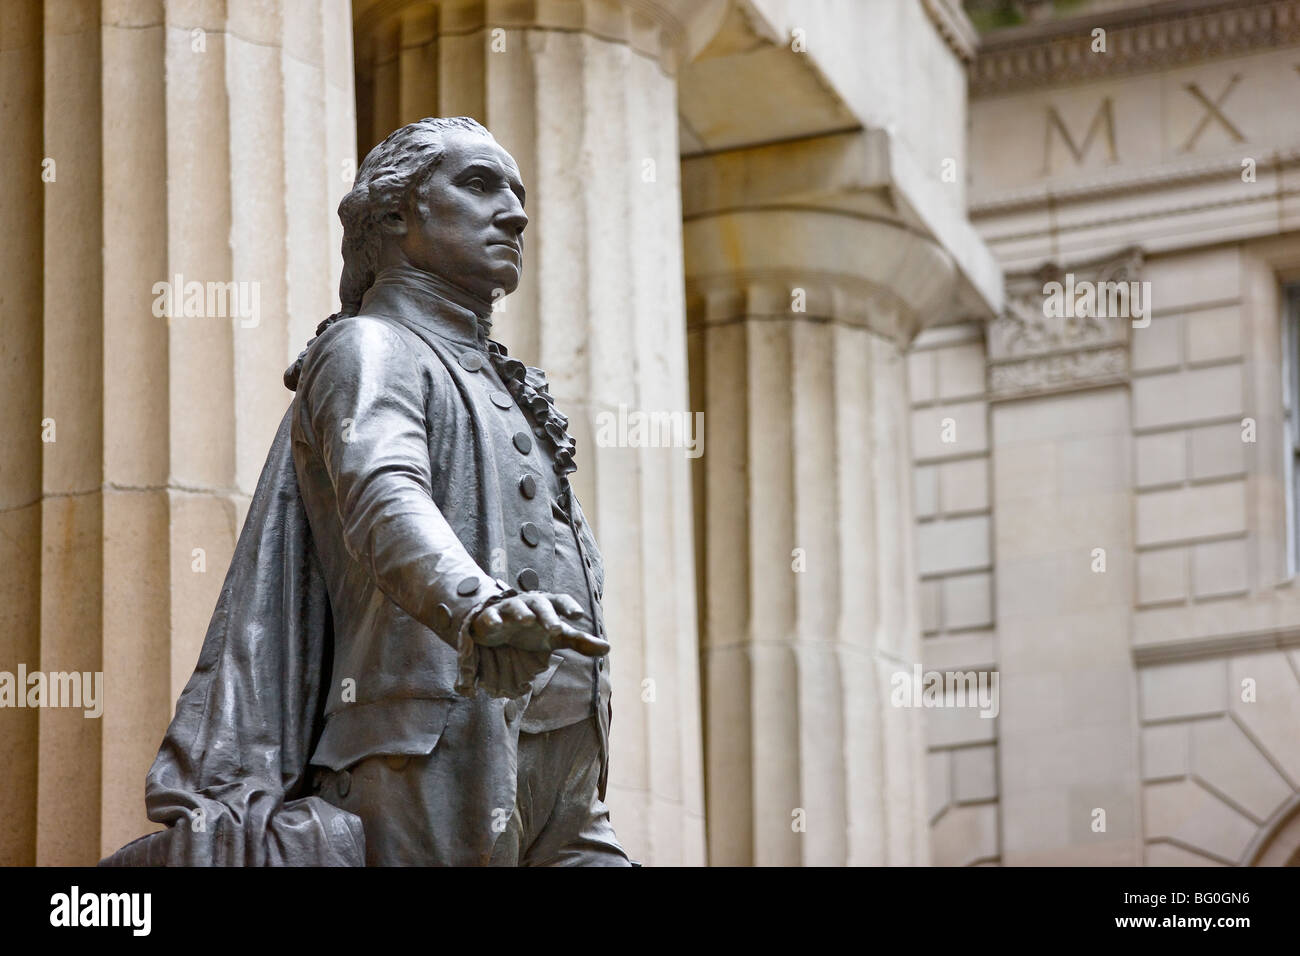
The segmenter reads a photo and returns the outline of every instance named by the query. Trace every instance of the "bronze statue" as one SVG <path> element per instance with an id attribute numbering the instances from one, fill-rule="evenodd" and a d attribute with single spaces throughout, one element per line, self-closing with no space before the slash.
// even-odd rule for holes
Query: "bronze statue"
<path id="1" fill-rule="evenodd" d="M 324 322 L 284 380 L 296 392 L 267 460 L 202 650 L 146 784 L 149 817 L 169 827 L 120 849 L 105 864 L 632 865 L 615 837 L 605 805 L 610 707 L 601 556 L 567 477 L 574 469 L 574 445 L 540 370 L 524 366 L 488 336 L 495 299 L 517 287 L 523 265 L 524 191 L 515 162 L 481 125 L 464 117 L 422 120 L 397 130 L 368 154 L 339 210 L 344 226 L 341 311 Z"/>

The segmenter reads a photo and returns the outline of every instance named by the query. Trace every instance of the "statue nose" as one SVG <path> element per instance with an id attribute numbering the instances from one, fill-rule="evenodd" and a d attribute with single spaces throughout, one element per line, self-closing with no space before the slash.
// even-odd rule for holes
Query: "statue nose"
<path id="1" fill-rule="evenodd" d="M 528 221 L 528 217 L 516 204 L 515 208 L 508 211 L 500 217 L 499 222 L 501 225 L 510 231 L 512 235 L 517 236 L 521 234 Z"/>
<path id="2" fill-rule="evenodd" d="M 506 206 L 496 219 L 497 223 L 508 230 L 516 236 L 522 232 L 529 220 L 519 199 L 513 192 L 505 189 L 506 201 Z"/>

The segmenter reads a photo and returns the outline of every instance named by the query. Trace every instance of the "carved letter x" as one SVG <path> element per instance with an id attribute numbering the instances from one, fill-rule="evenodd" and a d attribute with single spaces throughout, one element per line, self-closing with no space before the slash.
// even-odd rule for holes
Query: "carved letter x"
<path id="1" fill-rule="evenodd" d="M 1183 153 L 1191 151 L 1200 135 L 1212 119 L 1217 119 L 1237 142 L 1244 142 L 1245 138 L 1237 127 L 1232 124 L 1221 111 L 1220 107 L 1241 78 L 1240 74 L 1234 74 L 1221 94 L 1212 103 L 1196 83 L 1185 84 L 1184 88 L 1203 105 L 1206 111 L 1182 148 Z"/>

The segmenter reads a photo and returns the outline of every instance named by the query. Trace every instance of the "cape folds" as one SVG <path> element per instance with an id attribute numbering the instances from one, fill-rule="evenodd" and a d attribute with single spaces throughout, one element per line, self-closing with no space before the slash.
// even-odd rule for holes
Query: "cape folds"
<path id="1" fill-rule="evenodd" d="M 332 636 L 328 596 L 297 482 L 290 437 L 290 412 L 285 413 L 267 458 L 192 677 L 187 684 L 145 785 L 148 818 L 169 827 L 131 842 L 100 863 L 107 866 L 132 865 L 364 865 L 364 837 L 360 819 L 308 793 L 308 764 L 323 722 L 323 688 L 329 677 Z"/>

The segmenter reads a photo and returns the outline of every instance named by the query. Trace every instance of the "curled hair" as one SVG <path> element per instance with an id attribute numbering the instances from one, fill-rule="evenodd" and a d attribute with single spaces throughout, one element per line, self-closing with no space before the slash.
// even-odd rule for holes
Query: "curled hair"
<path id="1" fill-rule="evenodd" d="M 398 128 L 368 153 L 358 170 L 352 188 L 339 204 L 338 213 L 343 225 L 342 255 L 343 261 L 340 289 L 341 310 L 321 322 L 316 331 L 317 338 L 335 321 L 358 314 L 364 294 L 375 281 L 383 238 L 380 225 L 384 217 L 399 208 L 406 195 L 421 184 L 444 157 L 443 133 L 452 130 L 475 132 L 490 137 L 489 131 L 471 117 L 428 118 Z M 314 337 L 284 375 L 285 386 L 296 391 L 304 359 Z"/>

